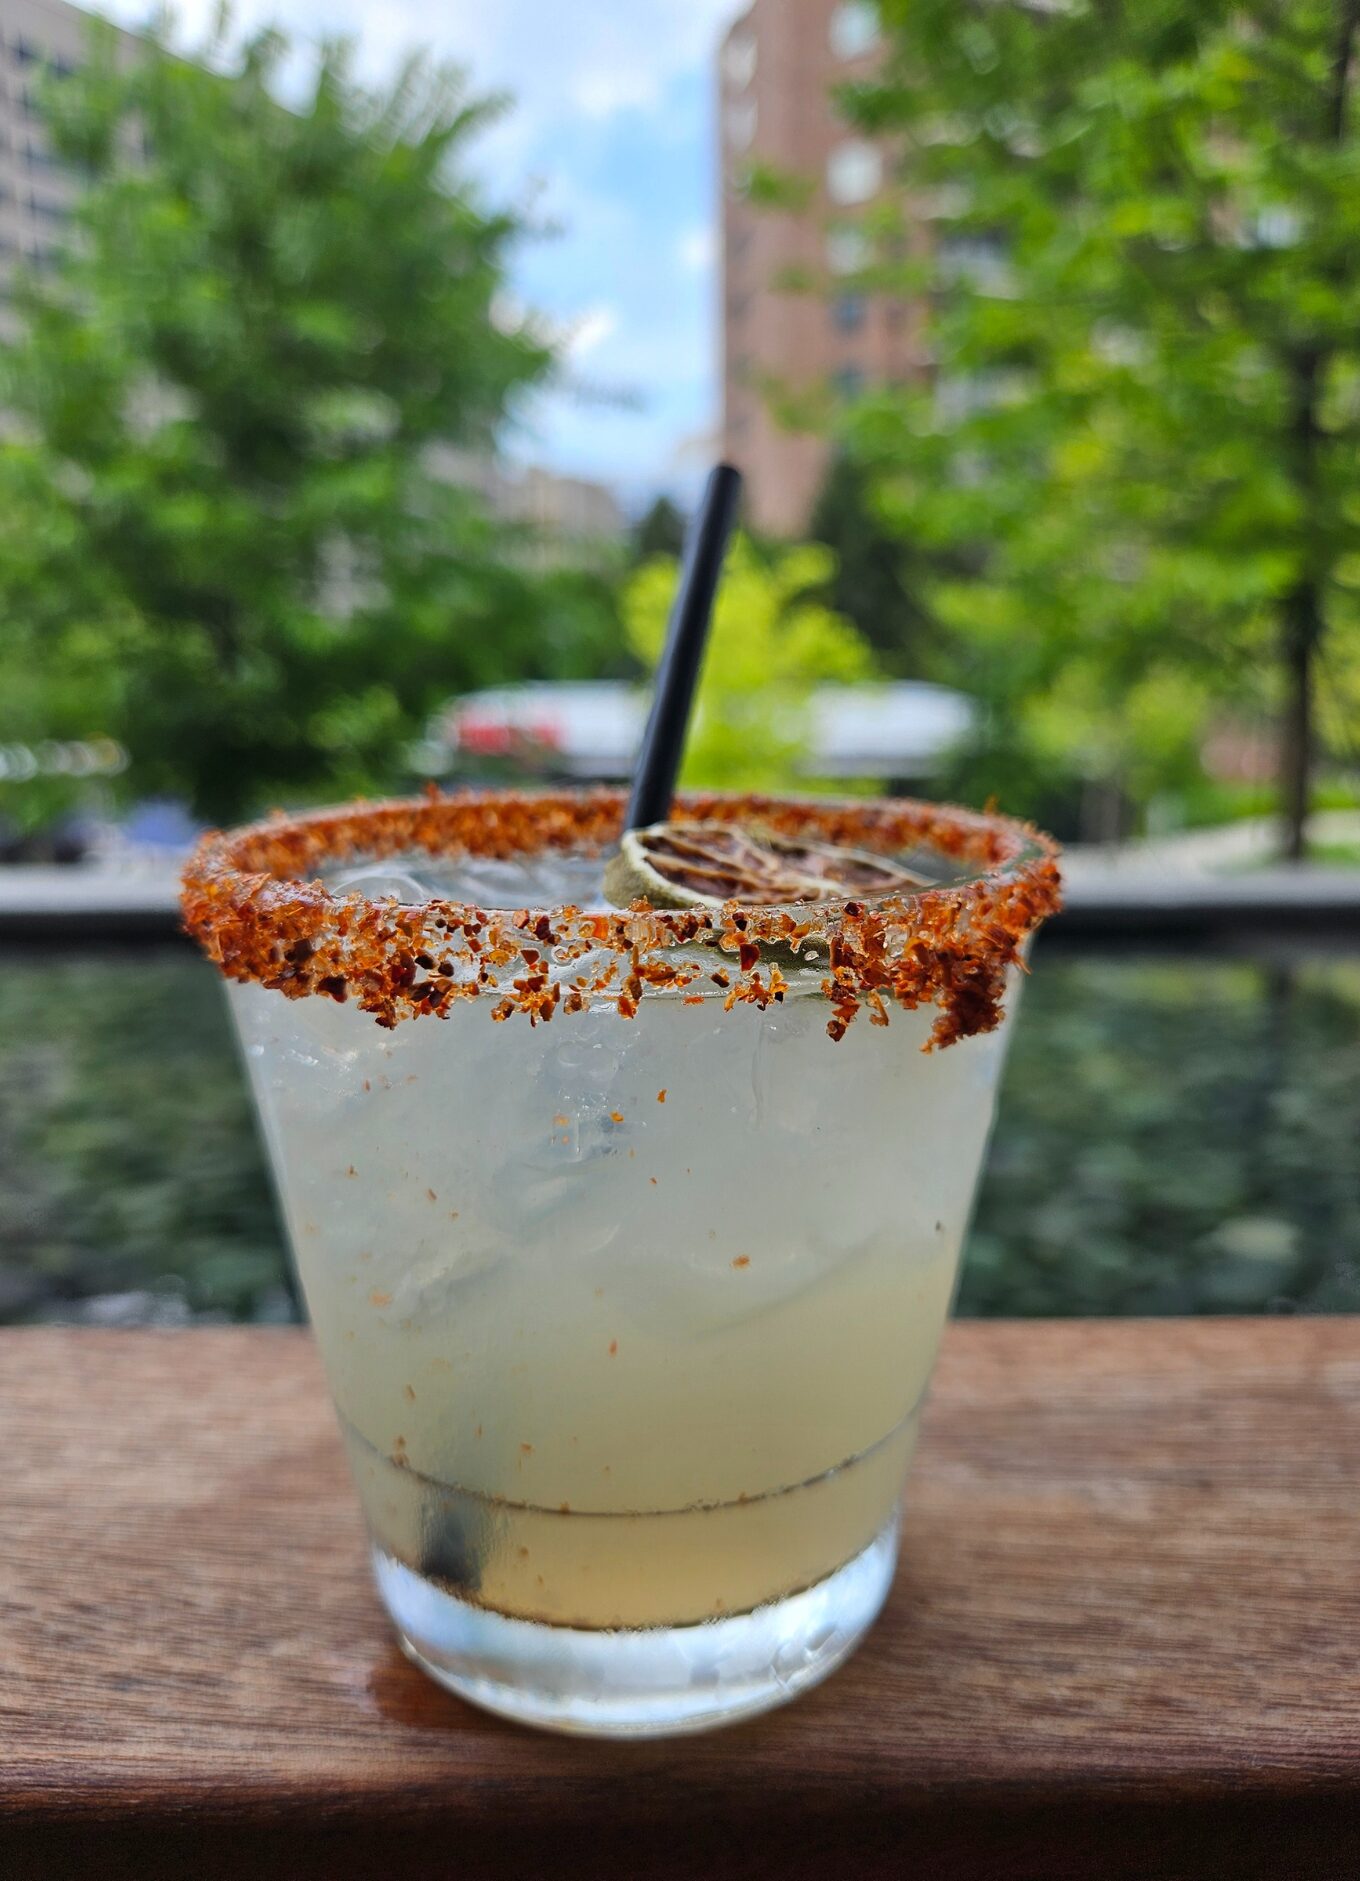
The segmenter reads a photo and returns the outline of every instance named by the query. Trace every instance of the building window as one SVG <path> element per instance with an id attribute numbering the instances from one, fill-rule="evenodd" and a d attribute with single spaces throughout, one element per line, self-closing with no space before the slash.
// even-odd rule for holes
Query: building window
<path id="1" fill-rule="evenodd" d="M 730 38 L 724 52 L 722 61 L 724 77 L 733 89 L 743 89 L 750 84 L 755 72 L 758 54 L 756 38 L 751 33 L 737 33 Z"/>
<path id="2" fill-rule="evenodd" d="M 850 293 L 837 296 L 832 304 L 833 323 L 837 331 L 846 334 L 859 331 L 864 325 L 867 309 L 866 297 L 862 294 Z"/>
<path id="3" fill-rule="evenodd" d="M 1244 246 L 1272 249 L 1285 249 L 1299 242 L 1303 227 L 1303 219 L 1297 210 L 1287 205 L 1275 205 L 1260 209 L 1250 222 Z"/>
<path id="4" fill-rule="evenodd" d="M 936 270 L 946 283 L 966 283 L 981 293 L 1003 294 L 1011 277 L 1007 243 L 1000 235 L 992 233 L 949 234 L 941 238 L 936 247 Z"/>
<path id="5" fill-rule="evenodd" d="M 865 202 L 875 195 L 882 181 L 883 161 L 881 152 L 875 145 L 863 140 L 852 140 L 840 144 L 829 156 L 827 166 L 827 188 L 833 200 L 841 205 L 851 205 Z"/>
<path id="6" fill-rule="evenodd" d="M 845 60 L 855 59 L 872 51 L 878 43 L 879 29 L 876 8 L 865 0 L 847 0 L 838 6 L 831 17 L 829 35 L 831 48 L 836 57 Z"/>
<path id="7" fill-rule="evenodd" d="M 832 376 L 832 385 L 838 400 L 843 403 L 848 403 L 857 398 L 864 388 L 865 376 L 862 370 L 854 366 L 848 365 L 840 367 Z"/>
<path id="8" fill-rule="evenodd" d="M 757 125 L 757 107 L 754 99 L 741 99 L 729 103 L 725 115 L 726 134 L 729 147 L 735 151 L 743 151 L 749 148 L 754 139 Z"/>
<path id="9" fill-rule="evenodd" d="M 56 223 L 64 223 L 70 220 L 70 210 L 63 205 L 45 200 L 35 196 L 30 196 L 27 207 L 33 216 Z"/>
<path id="10" fill-rule="evenodd" d="M 870 263 L 870 245 L 864 230 L 857 225 L 843 225 L 829 229 L 826 240 L 826 256 L 829 269 L 835 275 L 846 275 L 858 272 Z"/>
<path id="11" fill-rule="evenodd" d="M 1002 402 L 1007 390 L 1005 375 L 995 371 L 940 374 L 934 383 L 934 404 L 937 417 L 944 423 L 951 426 L 960 424 Z"/>

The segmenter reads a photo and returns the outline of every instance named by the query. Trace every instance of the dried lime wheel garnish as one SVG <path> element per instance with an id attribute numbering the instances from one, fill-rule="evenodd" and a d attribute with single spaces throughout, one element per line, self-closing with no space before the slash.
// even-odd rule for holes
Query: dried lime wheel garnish
<path id="1" fill-rule="evenodd" d="M 617 854 L 610 859 L 604 874 L 604 893 L 613 906 L 625 908 L 642 899 L 655 908 L 721 907 L 727 903 L 767 906 L 916 893 L 929 885 L 922 877 L 883 857 L 831 844 L 781 837 L 765 831 L 713 821 L 659 824 L 623 833 Z"/>

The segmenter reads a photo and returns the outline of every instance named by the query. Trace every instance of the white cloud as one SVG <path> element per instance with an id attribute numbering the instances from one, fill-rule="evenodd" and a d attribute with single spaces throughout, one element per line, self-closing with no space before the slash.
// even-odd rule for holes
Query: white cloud
<path id="1" fill-rule="evenodd" d="M 577 0 L 575 6 L 554 0 L 449 0 L 434 9 L 420 0 L 238 0 L 232 15 L 237 38 L 272 23 L 302 41 L 349 35 L 359 41 L 361 70 L 385 74 L 413 45 L 470 66 L 478 88 L 510 90 L 525 115 L 539 128 L 579 116 L 597 120 L 625 110 L 655 110 L 674 79 L 707 65 L 722 30 L 740 9 L 739 0 Z M 182 0 L 177 9 L 178 39 L 190 47 L 210 32 L 218 0 Z M 147 17 L 146 0 L 95 0 L 96 9 L 133 27 Z"/>
<path id="2" fill-rule="evenodd" d="M 713 267 L 716 257 L 716 233 L 712 224 L 691 228 L 682 234 L 676 246 L 676 254 L 680 267 L 688 273 L 707 273 Z"/>
<path id="3" fill-rule="evenodd" d="M 596 350 L 618 330 L 619 316 L 614 307 L 598 306 L 589 309 L 576 319 L 566 335 L 567 351 L 573 360 L 583 359 Z"/>
<path id="4" fill-rule="evenodd" d="M 656 74 L 644 67 L 636 66 L 631 69 L 598 69 L 581 74 L 575 83 L 573 97 L 582 114 L 589 119 L 604 120 L 623 110 L 652 108 L 657 102 Z"/>
<path id="5" fill-rule="evenodd" d="M 536 119 L 550 123 L 578 115 L 597 120 L 628 110 L 657 110 L 663 103 L 668 86 L 679 76 L 702 67 L 710 57 L 721 28 L 737 9 L 734 0 L 579 0 L 572 6 L 557 0 L 504 0 L 488 7 L 485 0 L 459 0 L 439 17 L 451 53 L 469 56 L 480 80 L 511 89 Z M 426 16 L 421 25 L 426 34 L 434 22 Z"/>

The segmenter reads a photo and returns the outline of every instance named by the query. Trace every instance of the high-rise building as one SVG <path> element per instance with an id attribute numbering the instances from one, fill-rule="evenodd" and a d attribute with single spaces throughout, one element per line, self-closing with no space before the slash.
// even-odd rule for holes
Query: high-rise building
<path id="1" fill-rule="evenodd" d="M 830 452 L 826 437 L 786 427 L 773 408 L 780 392 L 848 399 L 867 386 L 905 379 L 922 369 L 919 310 L 899 296 L 861 291 L 854 277 L 871 260 L 866 220 L 889 178 L 890 156 L 884 146 L 861 136 L 837 116 L 832 87 L 871 71 L 880 51 L 876 9 L 862 0 L 753 0 L 720 44 L 718 74 L 722 193 L 723 432 L 725 453 L 746 475 L 748 515 L 755 527 L 775 534 L 794 535 L 806 526 Z M 808 194 L 789 210 L 749 202 L 745 183 L 753 162 L 804 181 Z"/>
<path id="2" fill-rule="evenodd" d="M 524 526 L 525 536 L 518 553 L 529 564 L 540 568 L 605 565 L 616 559 L 627 530 L 624 514 L 613 492 L 599 482 L 533 465 L 511 465 L 491 450 L 471 451 L 436 445 L 427 452 L 427 465 L 440 478 L 476 491 L 493 518 Z"/>
<path id="3" fill-rule="evenodd" d="M 45 70 L 60 74 L 71 71 L 84 55 L 90 15 L 63 0 L 0 0 L 0 303 L 5 299 L 8 280 L 17 262 L 41 269 L 61 243 L 80 181 L 52 152 L 37 104 L 36 87 Z M 133 35 L 117 34 L 130 49 L 137 43 Z"/>

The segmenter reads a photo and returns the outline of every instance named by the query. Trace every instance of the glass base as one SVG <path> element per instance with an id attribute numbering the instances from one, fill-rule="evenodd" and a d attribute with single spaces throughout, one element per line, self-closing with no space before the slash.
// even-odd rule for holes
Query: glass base
<path id="1" fill-rule="evenodd" d="M 816 1585 L 742 1615 L 693 1625 L 610 1631 L 577 1629 L 511 1618 L 461 1600 L 380 1550 L 372 1552 L 378 1586 L 408 1656 L 437 1682 L 478 1706 L 524 1723 L 570 1733 L 607 1737 L 650 1737 L 702 1731 L 765 1711 L 821 1681 L 853 1651 L 883 1606 L 896 1567 L 897 1523 L 894 1519 L 864 1551 Z"/>

